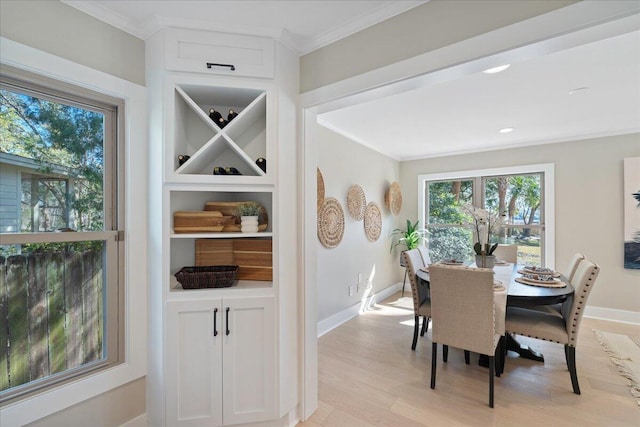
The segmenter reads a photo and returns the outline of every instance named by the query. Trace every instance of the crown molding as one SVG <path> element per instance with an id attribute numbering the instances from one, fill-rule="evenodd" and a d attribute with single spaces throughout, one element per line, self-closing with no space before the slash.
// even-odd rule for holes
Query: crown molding
<path id="1" fill-rule="evenodd" d="M 176 17 L 154 16 L 140 23 L 134 23 L 125 16 L 115 13 L 108 8 L 99 3 L 85 0 L 59 0 L 63 3 L 143 40 L 147 39 L 159 30 L 169 27 L 176 27 L 197 30 L 215 31 L 272 38 L 280 41 L 288 48 L 300 56 L 339 40 L 427 2 L 430 0 L 396 2 L 384 4 L 367 14 L 361 16 L 312 38 L 304 38 L 296 35 L 284 28 L 275 28 L 210 21 L 186 19 Z"/>
<path id="2" fill-rule="evenodd" d="M 298 48 L 302 55 L 306 54 L 340 40 L 374 25 L 421 5 L 429 2 L 431 0 L 424 0 L 420 1 L 406 1 L 389 3 L 382 5 L 376 9 L 365 15 L 362 15 L 346 23 L 340 24 L 339 27 L 331 29 L 312 38 L 307 40 L 299 45 Z"/>

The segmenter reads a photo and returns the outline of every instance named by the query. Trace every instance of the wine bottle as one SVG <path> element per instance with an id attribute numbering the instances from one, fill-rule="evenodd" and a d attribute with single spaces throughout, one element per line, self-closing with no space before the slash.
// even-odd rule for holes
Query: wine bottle
<path id="1" fill-rule="evenodd" d="M 236 116 L 237 118 L 238 113 L 237 113 L 232 109 L 230 109 L 227 118 L 228 122 L 231 122 Z"/>
<path id="2" fill-rule="evenodd" d="M 262 158 L 258 158 L 256 161 L 257 166 L 260 167 L 261 170 L 266 173 L 266 167 L 267 167 L 266 163 L 266 159 Z"/>
<path id="3" fill-rule="evenodd" d="M 186 155 L 180 155 L 179 154 L 178 159 L 179 166 L 182 166 L 186 161 L 190 159 L 190 156 Z"/>
<path id="4" fill-rule="evenodd" d="M 210 119 L 214 121 L 217 125 L 221 119 L 224 120 L 221 114 L 213 108 L 212 107 L 209 111 L 209 115 Z"/>
<path id="5" fill-rule="evenodd" d="M 217 121 L 218 126 L 222 129 L 223 128 L 228 124 L 228 121 L 226 120 L 221 116 L 220 117 Z"/>

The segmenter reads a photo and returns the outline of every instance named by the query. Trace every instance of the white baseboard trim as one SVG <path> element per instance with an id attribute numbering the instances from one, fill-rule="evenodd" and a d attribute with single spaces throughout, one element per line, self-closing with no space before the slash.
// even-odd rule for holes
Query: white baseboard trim
<path id="1" fill-rule="evenodd" d="M 632 324 L 640 325 L 640 312 L 627 311 L 598 307 L 593 307 L 587 306 L 584 315 L 585 317 Z"/>
<path id="2" fill-rule="evenodd" d="M 137 417 L 130 420 L 129 420 L 120 426 L 121 427 L 147 427 L 147 418 L 146 413 L 142 414 Z"/>
<path id="3" fill-rule="evenodd" d="M 369 307 L 378 302 L 383 300 L 402 289 L 402 282 L 398 282 L 372 295 L 368 296 L 365 300 L 351 306 L 323 320 L 318 322 L 317 328 L 318 334 L 318 338 L 335 328 L 359 315 L 361 312 L 362 307 Z"/>

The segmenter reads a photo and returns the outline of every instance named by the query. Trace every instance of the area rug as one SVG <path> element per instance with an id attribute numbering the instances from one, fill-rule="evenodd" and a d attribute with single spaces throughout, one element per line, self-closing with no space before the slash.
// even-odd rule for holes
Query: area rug
<path id="1" fill-rule="evenodd" d="M 594 329 L 593 331 L 614 364 L 618 369 L 621 375 L 629 380 L 628 384 L 631 393 L 634 397 L 639 406 L 640 404 L 640 337 L 606 332 Z"/>

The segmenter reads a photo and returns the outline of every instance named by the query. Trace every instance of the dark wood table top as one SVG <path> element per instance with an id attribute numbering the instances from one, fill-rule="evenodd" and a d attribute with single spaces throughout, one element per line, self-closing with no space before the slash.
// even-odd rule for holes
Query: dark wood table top
<path id="1" fill-rule="evenodd" d="M 521 307 L 558 304 L 563 302 L 573 295 L 574 291 L 573 287 L 564 276 L 559 277 L 567 286 L 560 288 L 551 288 L 535 286 L 520 283 L 514 280 L 522 275 L 516 271 L 524 266 L 509 264 L 508 266 L 495 266 L 494 269 L 497 280 L 509 281 L 507 296 L 507 305 Z M 418 269 L 416 276 L 421 280 L 425 282 L 429 281 L 429 273 Z"/>

